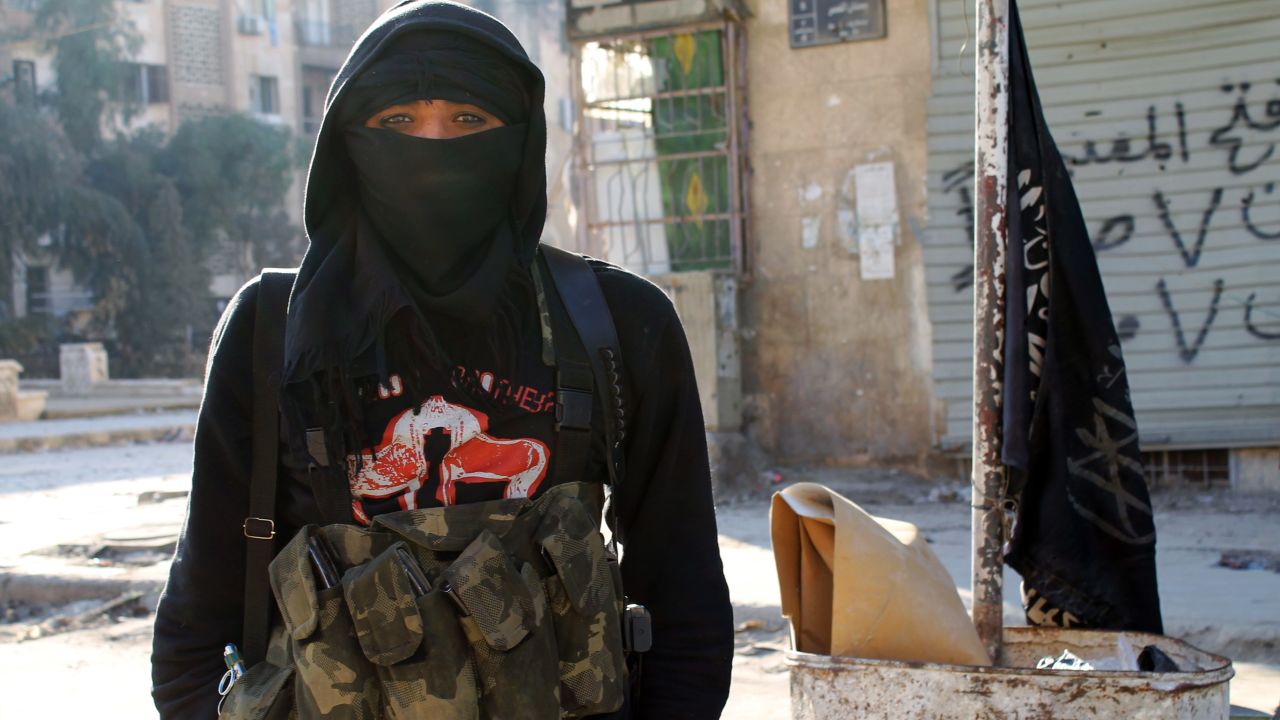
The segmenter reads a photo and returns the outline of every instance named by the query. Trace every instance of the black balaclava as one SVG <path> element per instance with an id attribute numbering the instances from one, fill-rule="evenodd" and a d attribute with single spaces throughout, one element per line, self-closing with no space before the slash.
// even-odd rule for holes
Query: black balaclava
<path id="1" fill-rule="evenodd" d="M 339 109 L 348 154 L 357 170 L 361 205 L 408 287 L 427 314 L 482 317 L 489 311 L 481 302 L 451 303 L 445 298 L 474 279 L 495 295 L 515 254 L 513 239 L 504 226 L 511 224 L 510 207 L 520 168 L 527 127 L 528 97 L 519 68 L 493 48 L 455 32 L 425 31 L 404 35 L 393 42 L 354 80 Z M 497 116 L 505 126 L 453 139 L 423 139 L 386 129 L 364 127 L 367 118 L 388 106 L 426 99 L 471 103 Z"/>
<path id="2" fill-rule="evenodd" d="M 290 298 L 285 336 L 282 400 L 290 448 L 304 461 L 309 458 L 307 434 L 318 422 L 325 434 L 330 482 L 318 485 L 344 488 L 347 451 L 365 446 L 356 381 L 368 375 L 367 358 L 375 358 L 376 374 L 386 375 L 387 355 L 410 354 L 405 392 L 415 392 L 417 367 L 453 368 L 436 331 L 464 329 L 475 342 L 513 348 L 511 334 L 533 303 L 529 269 L 540 241 L 546 210 L 544 79 L 510 30 L 490 15 L 447 0 L 405 0 L 387 11 L 359 38 L 330 88 L 307 179 L 304 218 L 309 244 Z M 453 140 L 431 141 L 359 128 L 370 115 L 399 101 L 435 98 L 475 104 L 501 118 L 508 126 Z M 472 204 L 506 209 L 470 218 L 454 217 L 450 239 L 438 231 L 436 218 L 453 210 L 438 203 L 442 168 L 462 166 L 473 145 L 482 147 L 488 167 L 474 163 L 448 192 L 469 192 Z M 385 217 L 364 206 L 381 202 L 407 209 L 416 221 Z M 344 520 L 342 503 L 322 502 L 329 522 Z M 408 178 L 403 189 L 386 189 L 380 179 Z M 408 161 L 396 148 L 409 148 L 421 163 Z M 417 177 L 419 164 L 433 169 L 430 177 Z M 432 209 L 412 207 L 425 194 Z M 478 323 L 470 320 L 482 308 L 492 309 Z M 380 157 L 388 171 L 371 166 Z"/>

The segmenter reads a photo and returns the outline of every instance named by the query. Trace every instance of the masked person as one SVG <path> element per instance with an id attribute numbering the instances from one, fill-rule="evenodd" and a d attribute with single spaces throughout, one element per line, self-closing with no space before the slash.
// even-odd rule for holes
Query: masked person
<path id="1" fill-rule="evenodd" d="M 282 543 L 310 524 L 348 523 L 359 528 L 395 511 L 542 496 L 561 484 L 605 479 L 605 441 L 595 416 L 585 469 L 558 462 L 556 373 L 548 364 L 545 322 L 581 300 L 563 292 L 541 312 L 537 257 L 546 211 L 544 86 L 541 74 L 506 27 L 488 15 L 448 2 L 404 2 L 389 11 L 360 39 L 332 86 L 307 179 L 304 222 L 311 243 L 295 278 L 284 327 L 254 327 L 260 284 L 252 280 L 233 298 L 214 335 L 196 436 L 193 483 L 188 514 L 155 622 L 152 693 L 162 718 L 213 718 L 225 646 L 242 635 L 254 397 L 252 351 L 255 335 L 284 334 L 280 459 L 274 532 Z M 670 300 L 650 282 L 603 262 L 590 261 L 616 328 L 623 372 L 615 382 L 626 423 L 620 446 L 628 481 L 610 500 L 622 546 L 621 577 L 629 601 L 649 608 L 654 645 L 631 670 L 631 697 L 616 718 L 717 718 L 727 696 L 733 645 L 731 609 L 718 550 L 703 422 L 687 342 Z"/>

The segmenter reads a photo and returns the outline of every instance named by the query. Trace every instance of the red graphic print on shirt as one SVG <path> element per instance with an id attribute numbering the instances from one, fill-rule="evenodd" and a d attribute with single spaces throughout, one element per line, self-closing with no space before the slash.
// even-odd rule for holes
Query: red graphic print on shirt
<path id="1" fill-rule="evenodd" d="M 456 504 L 458 483 L 506 483 L 503 498 L 531 497 L 547 473 L 548 447 L 537 439 L 501 439 L 487 434 L 489 420 L 486 414 L 444 400 L 442 396 L 436 394 L 417 407 L 405 410 L 390 421 L 379 444 L 358 456 L 348 456 L 347 462 L 355 515 L 360 522 L 368 524 L 360 500 L 396 497 L 403 509 L 417 508 L 416 494 L 430 478 L 430 462 L 423 449 L 427 436 L 439 431 L 448 436 L 450 448 L 439 462 L 439 484 L 435 498 L 443 505 Z"/>

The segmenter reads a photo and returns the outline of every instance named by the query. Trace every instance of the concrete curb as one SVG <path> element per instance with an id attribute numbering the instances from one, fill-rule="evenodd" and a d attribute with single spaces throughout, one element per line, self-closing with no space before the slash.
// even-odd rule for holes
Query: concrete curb
<path id="1" fill-rule="evenodd" d="M 105 600 L 131 592 L 142 593 L 149 608 L 153 609 L 166 580 L 162 577 L 118 575 L 114 577 L 96 577 L 85 574 L 26 573 L 18 571 L 0 573 L 0 606 L 11 605 L 31 605 L 52 608 L 83 600 Z"/>
<path id="2" fill-rule="evenodd" d="M 42 420 L 55 420 L 100 417 L 107 417 L 136 412 L 167 412 L 179 410 L 198 410 L 201 402 L 200 397 L 153 401 L 140 405 L 106 405 L 99 407 L 51 408 L 47 405 L 41 417 Z"/>
<path id="3" fill-rule="evenodd" d="M 0 452 L 31 452 L 73 448 L 98 447 L 135 442 L 176 441 L 189 441 L 194 437 L 195 427 L 194 423 L 157 427 L 135 428 L 54 435 L 37 435 L 8 438 L 0 438 Z"/>

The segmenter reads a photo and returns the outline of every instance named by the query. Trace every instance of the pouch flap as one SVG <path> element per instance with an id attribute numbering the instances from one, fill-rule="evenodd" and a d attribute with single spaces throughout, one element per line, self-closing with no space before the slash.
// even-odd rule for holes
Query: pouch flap
<path id="1" fill-rule="evenodd" d="M 443 578 L 448 585 L 446 592 L 453 592 L 465 610 L 476 623 L 489 646 L 496 650 L 505 652 L 515 647 L 528 635 L 535 623 L 535 613 L 530 592 L 521 576 L 506 553 L 498 537 L 488 530 L 482 530 L 444 573 Z"/>
<path id="2" fill-rule="evenodd" d="M 373 521 L 373 527 L 387 529 L 416 544 L 438 552 L 460 552 L 470 544 L 481 530 L 489 530 L 499 535 L 505 534 L 506 529 L 530 502 L 525 498 L 513 498 L 443 507 L 424 508 L 394 512 L 376 516 Z"/>
<path id="3" fill-rule="evenodd" d="M 318 624 L 319 610 L 315 579 L 307 551 L 308 540 L 316 529 L 315 525 L 308 525 L 303 527 L 277 555 L 271 562 L 268 569 L 271 588 L 289 633 L 295 640 L 304 640 L 314 632 Z"/>
<path id="4" fill-rule="evenodd" d="M 294 670 L 292 666 L 278 666 L 264 661 L 255 665 L 239 678 L 225 698 L 219 713 L 220 717 L 238 720 L 266 720 L 283 715 L 288 698 L 286 689 L 293 677 Z"/>
<path id="5" fill-rule="evenodd" d="M 571 503 L 581 506 L 586 512 L 589 517 L 596 518 L 595 523 L 600 518 L 604 504 L 604 485 L 599 482 L 589 482 L 579 481 L 555 485 L 545 491 L 535 502 L 544 512 L 549 510 L 553 506 L 559 506 L 565 503 Z"/>
<path id="6" fill-rule="evenodd" d="M 343 567 L 351 567 L 367 563 L 400 538 L 390 533 L 376 531 L 356 525 L 343 523 L 324 526 L 315 531 L 324 537 L 336 555 L 339 562 Z"/>
<path id="7" fill-rule="evenodd" d="M 581 613 L 586 614 L 596 611 L 604 600 L 611 581 L 606 560 L 603 540 L 592 519 L 578 500 L 567 500 L 545 514 L 536 534 L 536 539 L 563 583 L 570 602 Z"/>
<path id="8" fill-rule="evenodd" d="M 403 542 L 397 542 L 368 563 L 348 570 L 342 578 L 343 591 L 361 649 L 371 662 L 385 666 L 401 662 L 415 653 L 422 643 L 424 634 L 422 620 L 417 608 L 417 600 L 406 570 L 397 552 L 398 548 L 406 547 Z"/>

